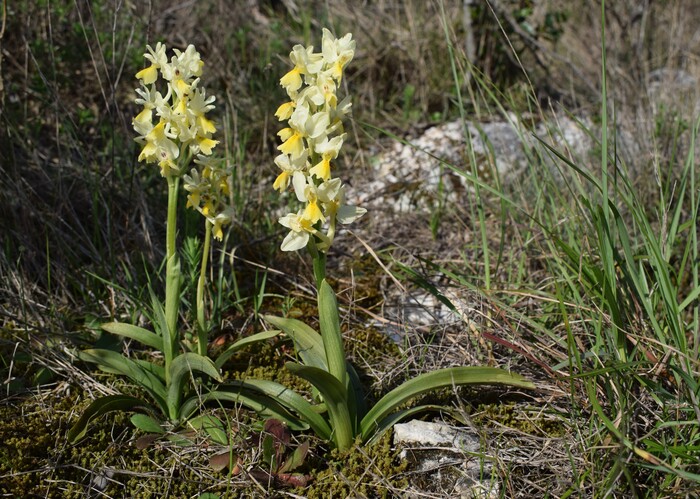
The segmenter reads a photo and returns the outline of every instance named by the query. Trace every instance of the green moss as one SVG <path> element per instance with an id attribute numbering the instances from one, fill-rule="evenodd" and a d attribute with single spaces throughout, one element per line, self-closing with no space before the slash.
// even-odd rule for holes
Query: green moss
<path id="1" fill-rule="evenodd" d="M 127 413 L 111 413 L 93 424 L 87 437 L 76 446 L 67 445 L 65 434 L 68 427 L 88 402 L 75 392 L 65 395 L 55 392 L 45 400 L 30 396 L 0 405 L 0 496 L 20 497 L 80 498 L 97 494 L 89 492 L 91 488 L 97 489 L 106 497 L 161 498 L 167 490 L 167 497 L 192 497 L 206 490 L 224 493 L 228 486 L 226 475 L 205 481 L 202 477 L 202 470 L 206 471 L 208 454 L 204 452 L 183 451 L 166 442 L 142 449 L 137 448 L 130 439 L 135 430 L 129 425 Z"/>
<path id="2" fill-rule="evenodd" d="M 346 346 L 347 353 L 352 357 L 361 357 L 371 364 L 381 361 L 387 357 L 396 357 L 400 356 L 400 348 L 386 335 L 374 328 L 369 327 L 361 329 L 353 330 L 350 334 Z"/>
<path id="3" fill-rule="evenodd" d="M 35 395 L 16 397 L 0 406 L 0 495 L 55 497 L 82 497 L 93 493 L 113 497 L 132 496 L 161 498 L 166 490 L 169 497 L 193 497 L 205 491 L 218 493 L 225 497 L 249 497 L 276 494 L 272 484 L 252 484 L 246 473 L 228 477 L 226 471 L 216 472 L 207 465 L 209 456 L 225 448 L 207 449 L 208 443 L 194 444 L 186 448 L 178 448 L 166 439 L 159 440 L 142 450 L 134 444 L 134 438 L 141 436 L 129 423 L 127 413 L 112 413 L 94 422 L 86 439 L 75 446 L 69 446 L 65 439 L 66 431 L 90 401 L 80 392 L 55 391 L 42 397 Z M 300 471 L 310 479 L 309 484 L 295 492 L 307 497 L 346 497 L 351 496 L 390 497 L 407 486 L 404 472 L 405 464 L 400 462 L 390 444 L 389 432 L 376 445 L 357 446 L 344 454 L 327 450 L 322 443 L 312 438 L 310 456 Z M 302 393 L 310 393 L 310 385 L 284 369 L 284 362 L 295 357 L 291 342 L 283 337 L 251 346 L 231 358 L 225 366 L 225 374 L 230 379 L 249 377 L 274 380 Z M 370 327 L 345 330 L 347 356 L 378 366 L 401 354 L 398 347 L 379 331 Z M 238 408 L 234 410 L 213 407 L 208 409 L 222 419 L 231 418 L 232 426 L 239 433 L 230 435 L 234 453 L 243 459 L 243 468 L 255 469 L 259 459 L 254 427 L 258 417 Z M 505 424 L 512 420 L 521 423 L 515 407 L 495 404 L 489 413 Z M 125 394 L 135 389 L 121 378 L 95 372 Z M 453 390 L 442 390 L 428 395 L 433 402 L 449 404 L 455 399 Z M 89 492 L 97 483 L 102 487 L 98 492 Z M 365 386 L 372 382 L 367 376 Z"/>
<path id="4" fill-rule="evenodd" d="M 547 415 L 538 410 L 531 413 L 521 405 L 513 403 L 494 403 L 492 404 L 479 404 L 471 417 L 472 420 L 477 427 L 499 425 L 516 429 L 524 433 L 532 435 L 552 437 L 560 437 L 566 435 L 566 428 L 561 420 L 551 418 L 547 418 Z"/>
<path id="5" fill-rule="evenodd" d="M 75 446 L 69 446 L 65 439 L 66 430 L 90 401 L 81 392 L 56 391 L 49 394 L 17 397 L 0 405 L 0 495 L 55 497 L 84 497 L 96 483 L 103 482 L 100 492 L 108 496 L 162 497 L 166 490 L 169 497 L 193 497 L 205 491 L 215 492 L 227 497 L 263 496 L 276 493 L 273 486 L 265 483 L 255 485 L 243 474 L 229 477 L 225 471 L 215 472 L 208 465 L 208 458 L 216 449 L 206 450 L 207 442 L 179 449 L 163 438 L 144 449 L 137 448 L 132 440 L 140 435 L 129 425 L 128 414 L 112 413 L 92 424 L 87 438 Z M 325 449 L 324 444 L 312 439 L 310 456 L 300 471 L 310 478 L 309 484 L 295 492 L 307 497 L 346 497 L 351 496 L 390 497 L 407 486 L 404 472 L 405 464 L 398 460 L 388 432 L 376 445 L 358 446 L 343 454 Z M 309 393 L 309 384 L 283 369 L 284 361 L 294 356 L 290 343 L 282 339 L 254 345 L 233 357 L 225 366 L 228 378 L 254 377 L 274 380 L 302 393 Z M 557 424 L 539 417 L 522 418 L 522 406 L 496 403 L 478 406 L 473 415 L 477 425 L 488 425 L 495 421 L 534 434 L 558 435 L 563 431 Z M 375 364 L 398 354 L 398 348 L 376 329 L 369 328 L 346 331 L 348 355 Z M 221 419 L 232 418 L 232 427 L 241 429 L 232 439 L 233 452 L 244 460 L 243 468 L 255 467 L 258 459 L 254 431 L 246 431 L 247 426 L 256 422 L 256 416 L 239 409 L 232 411 L 211 407 Z M 441 390 L 427 395 L 431 402 L 449 404 L 454 400 L 454 390 Z M 115 379 L 118 389 L 128 392 L 130 388 L 120 379 Z"/>
<path id="6" fill-rule="evenodd" d="M 408 484 L 407 478 L 403 474 L 406 464 L 398 460 L 398 451 L 391 448 L 391 432 L 387 432 L 376 444 L 368 446 L 355 446 L 346 453 L 332 451 L 325 462 L 313 472 L 314 479 L 311 485 L 297 492 L 309 498 L 344 497 L 376 497 L 380 498 L 393 497 L 392 490 L 401 490 L 406 488 Z"/>

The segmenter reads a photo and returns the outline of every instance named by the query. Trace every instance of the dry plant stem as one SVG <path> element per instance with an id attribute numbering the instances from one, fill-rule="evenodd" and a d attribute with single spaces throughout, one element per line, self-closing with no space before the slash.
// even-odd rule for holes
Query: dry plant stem
<path id="1" fill-rule="evenodd" d="M 208 330 L 206 326 L 204 314 L 204 291 L 206 276 L 206 272 L 211 242 L 212 223 L 205 219 L 205 237 L 202 255 L 201 265 L 197 288 L 196 306 L 197 310 L 198 338 L 198 353 L 203 356 L 207 356 L 207 336 Z"/>

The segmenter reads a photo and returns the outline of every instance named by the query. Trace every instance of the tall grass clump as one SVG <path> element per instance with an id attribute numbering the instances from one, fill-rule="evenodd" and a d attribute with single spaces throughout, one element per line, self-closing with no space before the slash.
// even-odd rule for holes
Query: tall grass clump
<path id="1" fill-rule="evenodd" d="M 656 195 L 649 200 L 640 197 L 634 170 L 615 154 L 617 136 L 610 132 L 605 55 L 605 32 L 603 27 L 601 118 L 599 133 L 587 130 L 600 138 L 600 168 L 588 169 L 552 150 L 566 176 L 573 201 L 569 215 L 578 225 L 563 224 L 559 229 L 545 225 L 554 258 L 550 260 L 550 273 L 560 276 L 556 287 L 567 337 L 571 377 L 579 379 L 589 405 L 586 409 L 593 432 L 585 437 L 587 449 L 608 449 L 590 452 L 593 460 L 598 453 L 606 454 L 605 465 L 597 470 L 602 490 L 626 489 L 635 494 L 645 494 L 652 490 L 681 490 L 699 485 L 698 432 L 700 425 L 698 370 L 698 304 L 697 185 L 694 161 L 698 124 L 691 131 L 690 146 L 678 177 L 665 179 L 660 172 L 655 175 Z M 580 327 L 574 326 L 565 302 L 576 304 L 571 310 L 580 320 Z M 581 396 L 574 388 L 572 383 L 572 397 Z M 601 25 L 605 26 L 605 9 Z"/>
<path id="2" fill-rule="evenodd" d="M 656 204 L 649 204 L 639 196 L 632 170 L 614 154 L 615 138 L 608 126 L 605 59 L 603 59 L 603 87 L 600 138 L 600 170 L 592 171 L 554 152 L 563 168 L 575 172 L 567 186 L 574 195 L 572 218 L 579 221 L 578 227 L 565 227 L 563 231 L 546 226 L 553 254 L 549 271 L 562 277 L 555 290 L 560 300 L 567 339 L 571 377 L 579 379 L 587 400 L 592 431 L 585 444 L 588 449 L 607 448 L 603 451 L 590 451 L 592 460 L 598 452 L 606 455 L 605 466 L 597 470 L 603 490 L 613 491 L 623 487 L 636 494 L 646 493 L 650 490 L 683 487 L 683 482 L 700 482 L 697 463 L 700 410 L 698 403 L 698 331 L 697 188 L 694 159 L 697 124 L 691 132 L 691 144 L 679 178 L 673 180 L 657 178 Z M 573 326 L 564 302 L 577 304 L 572 310 L 580 320 L 580 328 Z M 575 389 L 571 396 L 581 396 Z"/>
<path id="3" fill-rule="evenodd" d="M 463 102 L 456 82 L 458 107 L 464 119 L 466 106 L 490 109 L 505 117 L 518 131 L 528 159 L 527 170 L 505 185 L 497 175 L 487 180 L 476 170 L 477 159 L 471 154 L 466 168 L 446 165 L 471 187 L 473 248 L 469 255 L 481 255 L 476 263 L 468 257 L 456 265 L 429 258 L 422 262 L 430 272 L 447 278 L 447 284 L 476 294 L 525 332 L 499 344 L 528 354 L 552 383 L 568 390 L 570 408 L 565 423 L 575 440 L 569 445 L 570 480 L 561 492 L 566 496 L 581 494 L 596 496 L 618 495 L 692 494 L 700 489 L 700 396 L 698 244 L 698 184 L 695 159 L 700 117 L 687 132 L 687 149 L 681 158 L 679 145 L 672 150 L 677 160 L 665 170 L 656 165 L 653 175 L 642 176 L 639 161 L 630 164 L 621 153 L 618 116 L 611 111 L 604 28 L 600 34 L 602 50 L 599 114 L 591 123 L 566 112 L 594 145 L 589 157 L 577 157 L 553 137 L 564 135 L 556 126 L 547 134 L 535 136 L 528 121 L 552 122 L 550 114 L 538 104 L 533 91 L 526 94 L 526 104 L 498 88 L 461 57 L 450 34 L 446 31 L 455 82 L 465 81 L 467 71 L 475 86 Z M 401 266 L 402 272 L 460 314 L 460 305 L 418 272 Z M 508 237 L 523 243 L 519 252 L 508 246 Z M 677 134 L 675 121 L 661 134 Z M 521 310 L 524 296 L 530 303 L 528 313 Z M 472 139 L 465 126 L 467 153 Z M 489 313 L 485 326 L 495 325 Z M 606 25 L 603 3 L 601 25 Z"/>

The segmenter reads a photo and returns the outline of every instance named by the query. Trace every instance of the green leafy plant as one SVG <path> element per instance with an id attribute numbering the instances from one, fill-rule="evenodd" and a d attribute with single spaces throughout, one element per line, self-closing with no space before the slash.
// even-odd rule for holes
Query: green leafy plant
<path id="1" fill-rule="evenodd" d="M 331 160 L 336 158 L 344 140 L 342 118 L 349 112 L 350 102 L 347 97 L 339 102 L 336 93 L 345 67 L 353 57 L 355 44 L 350 33 L 338 40 L 324 28 L 321 53 L 314 53 L 311 47 L 295 46 L 290 56 L 295 67 L 280 80 L 291 100 L 281 105 L 276 114 L 280 120 L 288 120 L 289 126 L 278 133 L 284 142 L 279 147 L 281 153 L 274 162 L 282 169 L 273 186 L 283 192 L 292 184 L 297 198 L 305 207 L 280 218 L 280 223 L 290 229 L 280 248 L 285 251 L 296 251 L 306 247 L 311 255 L 318 294 L 319 333 L 298 319 L 264 316 L 266 321 L 292 339 L 300 362 L 288 362 L 285 368 L 313 385 L 314 403 L 289 388 L 276 382 L 253 379 L 237 381 L 227 385 L 266 407 L 281 406 L 304 422 L 321 438 L 342 451 L 348 450 L 356 440 L 370 442 L 404 418 L 436 407 L 426 405 L 410 408 L 402 408 L 409 400 L 431 391 L 463 385 L 482 384 L 501 384 L 533 389 L 533 384 L 519 375 L 488 367 L 455 367 L 422 374 L 391 391 L 370 408 L 366 407 L 364 394 L 357 373 L 346 358 L 335 293 L 326 279 L 326 255 L 336 234 L 336 223 L 350 223 L 365 214 L 364 208 L 345 205 L 341 180 L 331 177 Z"/>
<path id="2" fill-rule="evenodd" d="M 111 350 L 97 348 L 79 351 L 78 358 L 96 364 L 103 371 L 124 376 L 133 382 L 147 394 L 149 399 L 119 394 L 99 398 L 89 406 L 68 433 L 69 441 L 76 442 L 85 436 L 89 421 L 113 410 L 145 412 L 132 416 L 132 423 L 146 431 L 155 431 L 163 417 L 176 425 L 193 414 L 199 394 L 193 381 L 193 372 L 199 372 L 217 381 L 222 381 L 218 368 L 207 355 L 207 328 L 204 318 L 204 285 L 211 234 L 221 239 L 223 226 L 231 221 L 232 214 L 224 199 L 229 189 L 230 174 L 209 157 L 218 141 L 211 139 L 216 127 L 205 115 L 213 108 L 214 96 L 207 97 L 204 88 L 199 86 L 202 67 L 200 55 L 191 44 L 183 53 L 175 48 L 173 57 L 168 61 L 165 46 L 158 42 L 154 50 L 149 46 L 145 57 L 151 64 L 136 74 L 141 83 L 136 102 L 144 107 L 132 122 L 139 136 L 136 140 L 144 145 L 138 160 L 157 164 L 168 185 L 168 201 L 166 231 L 165 297 L 164 305 L 151 289 L 152 331 L 132 324 L 111 322 L 101 326 L 104 331 L 136 341 L 161 353 L 163 364 L 126 356 Z M 196 345 L 183 341 L 178 326 L 182 276 L 176 241 L 179 188 L 181 176 L 189 193 L 188 205 L 199 210 L 206 217 L 205 236 L 196 300 L 198 333 Z M 193 160 L 200 167 L 183 176 L 185 169 Z M 164 86 L 164 94 L 159 90 L 158 85 Z"/>

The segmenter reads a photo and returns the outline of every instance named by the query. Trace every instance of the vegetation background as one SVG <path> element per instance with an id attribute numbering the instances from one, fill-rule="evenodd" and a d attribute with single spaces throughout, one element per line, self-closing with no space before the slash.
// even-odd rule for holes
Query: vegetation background
<path id="1" fill-rule="evenodd" d="M 355 1 L 254 0 L 222 1 L 20 0 L 3 3 L 0 36 L 0 377 L 3 381 L 0 426 L 0 491 L 53 498 L 84 494 L 161 496 L 164 482 L 173 497 L 191 497 L 208 490 L 251 493 L 243 479 L 207 468 L 207 449 L 188 455 L 167 447 L 134 449 L 133 432 L 123 419 L 106 421 L 87 446 L 69 449 L 62 435 L 91 396 L 119 386 L 75 363 L 70 351 L 96 341 L 99 322 L 115 317 L 138 319 L 149 281 L 162 261 L 166 193 L 156 168 L 138 163 L 131 125 L 136 71 L 142 67 L 145 45 L 161 41 L 174 48 L 195 44 L 205 62 L 204 85 L 215 96 L 220 152 L 237 168 L 234 202 L 239 218 L 214 260 L 211 314 L 219 320 L 212 342 L 216 347 L 259 328 L 259 313 L 280 308 L 305 317 L 312 294 L 306 259 L 277 251 L 283 234 L 275 220 L 284 206 L 272 190 L 278 126 L 273 114 L 285 96 L 278 83 L 293 44 L 319 44 L 321 27 L 354 35 L 358 48 L 345 80 L 353 101 L 352 139 L 339 164 L 357 190 L 372 172 L 373 159 L 394 136 L 408 140 L 429 127 L 456 119 L 517 122 L 523 137 L 553 116 L 573 116 L 596 144 L 582 158 L 529 141 L 528 169 L 505 187 L 497 175 L 477 174 L 478 160 L 467 152 L 464 164 L 447 166 L 474 188 L 458 207 L 436 201 L 431 213 L 375 214 L 346 236 L 334 259 L 354 362 L 362 364 L 377 393 L 415 372 L 458 363 L 489 363 L 512 368 L 537 380 L 540 390 L 527 398 L 492 395 L 506 405 L 490 405 L 490 395 L 461 392 L 447 395 L 479 427 L 504 497 L 692 497 L 700 493 L 698 265 L 698 187 L 695 154 L 700 74 L 700 5 L 692 0 L 608 2 L 604 10 L 595 0 Z M 368 319 L 394 324 L 384 311 L 391 301 L 393 278 L 409 289 L 422 288 L 455 310 L 468 302 L 471 319 L 418 331 L 399 323 L 404 334 L 399 345 L 370 348 Z M 317 453 L 308 470 L 321 490 L 339 481 L 337 495 L 397 495 L 403 471 L 379 466 L 376 454 L 361 452 L 356 465 Z M 196 240 L 197 218 L 185 222 L 181 236 Z M 274 494 L 275 484 L 256 482 L 255 494 Z M 258 352 L 260 365 L 274 357 L 273 352 Z M 301 487 L 293 493 L 311 496 L 320 492 Z"/>

